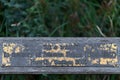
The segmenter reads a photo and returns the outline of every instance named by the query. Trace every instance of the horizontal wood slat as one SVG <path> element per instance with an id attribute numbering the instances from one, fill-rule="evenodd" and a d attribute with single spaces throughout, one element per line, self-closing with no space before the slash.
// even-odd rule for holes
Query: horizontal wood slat
<path id="1" fill-rule="evenodd" d="M 22 38 L 24 37 L 19 38 L 15 38 L 11 37 L 12 38 L 4 37 L 6 38 L 2 37 L 4 38 L 0 38 L 0 65 L 1 63 L 0 69 L 0 73 L 3 74 L 38 74 L 47 73 L 62 74 L 60 73 L 69 74 L 78 74 L 76 73 L 83 74 L 87 73 L 98 74 L 106 74 L 104 73 L 111 74 L 120 73 L 120 61 L 119 63 L 120 57 L 120 38 L 86 38 L 88 37 L 79 38 L 71 37 L 67 38 L 57 37 L 49 38 L 51 37 L 29 38 Z"/>

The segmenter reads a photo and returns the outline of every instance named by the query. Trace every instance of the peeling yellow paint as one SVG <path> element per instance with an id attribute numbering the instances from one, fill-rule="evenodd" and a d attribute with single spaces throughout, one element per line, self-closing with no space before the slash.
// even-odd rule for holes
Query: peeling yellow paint
<path id="1" fill-rule="evenodd" d="M 6 66 L 10 66 L 11 65 L 10 61 L 10 57 L 4 57 L 4 53 L 2 53 L 2 65 Z"/>
<path id="2" fill-rule="evenodd" d="M 45 58 L 40 57 L 36 58 L 35 61 L 42 60 L 46 60 L 47 59 L 51 64 L 52 65 L 60 65 L 60 64 L 56 64 L 52 63 L 55 61 L 53 60 L 62 61 L 70 61 L 74 64 L 71 65 L 76 66 L 85 66 L 85 64 L 76 64 L 76 58 L 66 57 L 67 52 L 71 51 L 70 50 L 66 50 L 65 47 L 67 45 L 71 45 L 71 46 L 75 44 L 73 43 L 69 44 L 65 43 L 60 43 L 56 44 L 48 43 L 50 44 L 46 44 L 51 46 L 51 48 L 52 49 L 48 50 L 43 49 L 42 51 L 48 53 L 62 53 L 63 55 L 63 57 L 43 57 Z M 88 57 L 88 61 L 91 61 L 92 64 L 96 64 L 105 65 L 110 64 L 114 66 L 118 61 L 118 59 L 117 58 L 104 58 L 100 57 L 102 58 L 97 58 L 93 60 L 92 59 L 89 53 Z M 96 49 L 102 50 L 114 52 L 117 52 L 117 45 L 115 43 L 112 43 L 108 44 L 102 44 Z M 95 48 L 94 48 L 90 45 L 86 44 L 83 48 L 84 51 L 87 51 L 87 49 L 91 50 L 91 52 L 95 52 Z M 111 54 L 114 56 L 115 57 L 115 54 Z M 61 45 L 63 47 L 61 50 Z M 61 64 L 63 65 L 65 66 L 65 64 Z"/>
<path id="3" fill-rule="evenodd" d="M 101 44 L 99 48 L 100 50 L 104 50 L 109 51 L 116 53 L 117 51 L 118 46 L 114 43 L 110 43 L 112 44 Z"/>
<path id="4" fill-rule="evenodd" d="M 63 57 L 39 57 L 35 58 L 35 62 L 36 61 L 48 60 L 51 65 L 60 66 L 62 65 L 67 66 L 66 64 L 55 64 L 54 60 L 55 62 L 55 60 L 60 61 L 64 61 L 69 62 L 69 61 L 73 63 L 68 65 L 71 66 L 85 66 L 85 64 L 80 64 L 82 63 L 77 64 L 76 61 L 77 59 L 81 59 L 80 58 L 76 58 L 66 57 L 67 53 L 68 52 L 71 50 L 67 50 L 65 47 L 68 45 L 74 46 L 76 44 L 72 43 L 71 44 L 65 43 L 58 43 L 54 44 L 50 43 L 45 43 L 47 44 L 43 44 L 51 47 L 51 49 L 49 50 L 43 49 L 42 52 L 49 53 L 59 53 L 63 54 Z M 15 53 L 19 53 L 25 49 L 25 47 L 23 45 L 14 43 L 3 43 L 3 51 L 6 53 L 10 54 Z M 97 58 L 92 60 L 91 56 L 90 55 L 89 53 L 88 56 L 88 60 L 91 61 L 92 64 L 96 64 L 105 65 L 109 64 L 115 66 L 118 61 L 117 57 L 113 58 L 104 58 L 100 57 L 102 58 Z M 117 51 L 118 46 L 114 43 L 110 43 L 112 44 L 101 44 L 98 48 L 98 49 L 103 50 L 114 52 L 116 53 Z M 9 57 L 4 57 L 4 52 L 2 55 L 2 64 L 6 66 L 10 66 L 11 65 L 10 56 L 9 54 Z M 88 51 L 86 50 L 89 49 L 92 51 L 90 52 L 95 52 L 95 49 L 91 47 L 93 46 L 88 45 L 86 45 L 83 47 L 84 51 Z M 111 55 L 115 56 L 115 54 L 111 54 Z"/>
<path id="5" fill-rule="evenodd" d="M 51 65 L 55 65 L 54 61 L 52 61 Z"/>
<path id="6" fill-rule="evenodd" d="M 15 53 L 19 53 L 20 51 L 20 47 L 18 47 L 15 49 Z"/>
<path id="7" fill-rule="evenodd" d="M 85 51 L 87 51 L 87 49 L 91 49 L 92 47 L 89 45 L 85 45 L 83 49 Z"/>
<path id="8" fill-rule="evenodd" d="M 15 47 L 17 45 L 14 43 L 10 43 L 11 48 L 12 47 Z"/>
<path id="9" fill-rule="evenodd" d="M 19 53 L 23 51 L 25 47 L 23 46 L 17 46 L 15 49 L 15 53 Z"/>
<path id="10" fill-rule="evenodd" d="M 73 66 L 83 66 L 83 64 L 76 64 L 76 59 L 80 59 L 81 58 L 76 58 L 64 57 L 38 57 L 34 59 L 36 60 L 35 61 L 48 60 L 51 64 L 52 66 L 53 64 L 56 65 L 52 62 L 54 62 L 54 60 L 61 61 L 68 61 L 66 62 L 70 61 L 73 62 Z"/>
<path id="11" fill-rule="evenodd" d="M 111 47 L 113 49 L 117 49 L 117 45 L 116 44 L 112 44 Z"/>
<path id="12" fill-rule="evenodd" d="M 116 44 L 112 44 L 111 47 L 111 52 L 115 52 L 116 54 L 118 46 Z"/>
<path id="13" fill-rule="evenodd" d="M 42 52 L 51 53 L 62 53 L 65 57 L 67 53 L 68 52 L 70 51 L 65 49 L 66 48 L 62 49 L 61 48 L 60 44 L 58 44 L 52 45 L 51 43 L 52 47 L 51 45 L 51 50 L 47 50 L 43 49 Z M 56 48 L 55 49 L 55 47 L 56 47 Z"/>
<path id="14" fill-rule="evenodd" d="M 115 58 L 100 58 L 100 64 L 105 65 L 106 64 L 110 64 L 115 65 L 118 61 L 117 57 Z"/>
<path id="15" fill-rule="evenodd" d="M 3 50 L 5 53 L 12 54 L 13 52 L 18 53 L 19 53 L 24 50 L 25 47 L 23 45 L 14 43 L 3 43 Z"/>
<path id="16" fill-rule="evenodd" d="M 42 57 L 38 57 L 34 59 L 36 60 L 34 61 L 40 61 L 45 59 Z"/>
<path id="17" fill-rule="evenodd" d="M 13 43 L 7 44 L 9 43 L 3 43 L 3 51 L 9 54 L 12 54 L 13 52 L 13 50 L 15 46 L 15 44 Z"/>
<path id="18" fill-rule="evenodd" d="M 12 53 L 19 53 L 24 50 L 24 46 L 20 44 L 14 43 L 6 43 L 4 42 L 2 47 L 3 47 L 2 60 L 2 65 L 6 66 L 10 66 L 11 64 L 10 57 Z M 10 55 L 7 56 L 9 57 L 5 57 L 4 54 L 6 53 Z M 4 52 L 5 52 L 5 53 L 4 53 Z"/>
<path id="19" fill-rule="evenodd" d="M 90 63 L 95 64 L 99 64 L 99 59 L 95 58 L 97 59 L 92 60 L 92 62 Z"/>
<path id="20" fill-rule="evenodd" d="M 91 61 L 91 57 L 88 57 L 88 60 Z"/>

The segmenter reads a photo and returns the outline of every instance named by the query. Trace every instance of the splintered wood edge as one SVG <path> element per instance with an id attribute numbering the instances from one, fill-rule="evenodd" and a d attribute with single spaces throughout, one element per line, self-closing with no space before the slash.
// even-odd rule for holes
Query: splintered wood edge
<path id="1" fill-rule="evenodd" d="M 54 40 L 54 39 L 59 41 L 60 40 L 79 40 L 79 39 L 84 41 L 85 39 L 87 43 L 88 42 L 99 41 L 107 42 L 105 41 L 112 42 L 113 42 L 117 44 L 118 50 L 117 54 L 118 60 L 118 66 L 116 67 L 83 67 L 85 66 L 81 67 L 75 67 L 77 66 L 73 67 L 72 66 L 70 67 L 54 67 L 56 66 L 50 67 L 38 67 L 40 66 L 36 67 L 7 67 L 7 66 L 11 65 L 8 63 L 7 62 L 6 67 L 1 67 L 0 68 L 0 74 L 41 74 L 45 73 L 50 74 L 64 74 L 62 73 L 67 74 L 119 74 L 120 72 L 120 66 L 119 68 L 120 62 L 120 53 L 119 55 L 120 51 L 120 38 L 86 38 L 88 37 L 80 38 L 75 38 L 71 37 L 67 38 L 58 38 L 60 37 L 51 38 L 47 37 L 49 38 L 44 37 L 36 38 L 26 38 L 20 37 L 22 38 L 17 38 L 11 37 L 13 38 L 7 38 L 9 37 L 6 38 L 2 37 L 4 38 L 0 38 L 0 43 L 1 43 L 3 43 L 4 40 L 13 40 L 13 42 L 16 40 L 47 40 L 45 39 L 50 40 Z M 0 56 L 1 59 L 0 60 L 1 66 L 2 66 L 2 62 L 6 63 L 7 60 L 9 63 L 9 59 L 4 59 L 6 60 L 2 61 L 3 56 L 2 54 L 1 52 Z M 20 49 L 19 51 L 19 47 L 14 51 L 17 53 L 19 53 Z M 0 53 L 1 51 L 2 52 L 2 48 L 1 44 L 0 45 Z M 23 49 L 25 48 L 23 47 L 25 46 L 21 45 Z M 16 44 L 11 45 L 13 46 Z M 10 51 L 9 54 L 11 53 Z"/>

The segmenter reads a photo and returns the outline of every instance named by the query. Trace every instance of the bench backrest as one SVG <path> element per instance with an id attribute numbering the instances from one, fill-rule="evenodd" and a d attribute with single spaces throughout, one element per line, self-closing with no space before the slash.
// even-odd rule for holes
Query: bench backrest
<path id="1" fill-rule="evenodd" d="M 0 73 L 4 74 L 17 74 L 17 73 L 21 74 L 25 73 L 26 74 L 33 74 L 51 73 L 62 74 L 60 73 L 69 74 L 73 73 L 71 74 L 80 73 L 78 74 L 90 73 L 94 74 L 99 73 L 103 73 L 101 74 L 108 73 L 120 73 L 120 66 L 119 62 L 120 50 L 120 39 L 118 38 L 48 38 L 42 37 L 40 38 L 0 38 L 0 62 L 1 66 L 0 69 Z"/>

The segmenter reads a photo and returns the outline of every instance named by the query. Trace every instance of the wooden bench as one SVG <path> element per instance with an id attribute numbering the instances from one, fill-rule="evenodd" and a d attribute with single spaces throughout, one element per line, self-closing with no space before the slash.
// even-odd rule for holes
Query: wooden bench
<path id="1" fill-rule="evenodd" d="M 57 37 L 51 38 L 39 37 L 41 38 L 6 38 L 2 37 L 4 38 L 0 38 L 0 65 L 1 63 L 0 69 L 0 73 L 3 74 L 41 74 L 45 73 L 50 74 L 48 73 L 55 74 L 89 74 L 116 74 L 120 73 L 120 48 L 120 38 L 71 38 L 73 37 L 67 38 L 61 38 Z"/>

